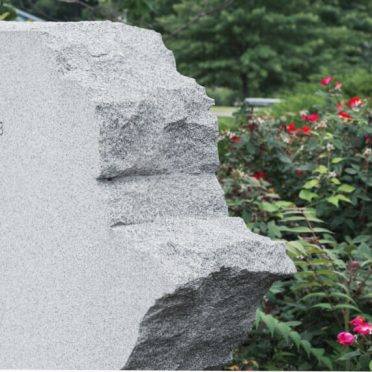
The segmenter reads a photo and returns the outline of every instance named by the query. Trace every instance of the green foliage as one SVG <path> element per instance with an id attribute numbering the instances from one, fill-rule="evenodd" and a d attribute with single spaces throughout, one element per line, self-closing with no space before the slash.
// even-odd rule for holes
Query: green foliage
<path id="1" fill-rule="evenodd" d="M 239 126 L 237 122 L 235 121 L 233 117 L 218 117 L 218 122 L 220 131 L 221 130 L 238 130 Z"/>
<path id="2" fill-rule="evenodd" d="M 229 88 L 219 87 L 210 87 L 212 88 L 207 88 L 207 95 L 215 100 L 215 105 L 220 106 L 232 106 L 235 104 L 236 98 L 236 92 L 233 90 Z"/>
<path id="3" fill-rule="evenodd" d="M 319 86 L 317 82 L 301 82 L 288 89 L 283 89 L 278 92 L 278 96 L 284 100 L 281 103 L 277 104 L 272 107 L 272 113 L 276 118 L 291 113 L 295 113 L 305 109 L 317 113 L 318 107 L 322 105 L 324 101 L 324 97 L 317 95 L 313 95 Z M 337 79 L 343 82 L 343 88 L 345 95 L 351 97 L 361 95 L 361 96 L 372 97 L 372 74 L 364 69 L 358 69 L 337 74 Z M 327 71 L 324 69 L 323 75 L 317 74 L 313 76 L 312 80 L 316 81 L 327 75 Z"/>
<path id="4" fill-rule="evenodd" d="M 279 104 L 275 104 L 272 108 L 272 114 L 277 117 L 280 117 L 289 113 L 295 113 L 306 108 L 310 110 L 315 110 L 323 102 L 322 98 L 309 93 L 303 92 L 299 92 L 297 87 L 293 93 L 285 93 L 279 96 L 283 99 Z M 300 84 L 303 86 L 304 84 Z"/>
<path id="5" fill-rule="evenodd" d="M 16 18 L 16 14 L 13 8 L 13 7 L 8 4 L 4 3 L 0 1 L 0 21 L 10 21 L 15 19 Z"/>
<path id="6" fill-rule="evenodd" d="M 195 77 L 201 84 L 213 87 L 226 87 L 236 93 L 234 98 L 239 99 L 249 96 L 260 95 L 273 95 L 284 90 L 292 90 L 300 82 L 306 82 L 318 74 L 333 75 L 337 73 L 342 76 L 356 70 L 366 71 L 356 75 L 360 89 L 357 94 L 367 94 L 372 84 L 362 77 L 371 72 L 372 48 L 372 2 L 368 0 L 347 1 L 343 0 L 288 0 L 281 2 L 274 0 L 253 1 L 239 0 L 68 0 L 67 2 L 51 0 L 12 0 L 13 5 L 51 21 L 61 20 L 66 21 L 107 19 L 153 29 L 162 33 L 166 45 L 175 52 L 179 68 L 182 73 Z M 219 104 L 231 104 L 234 99 L 228 94 L 212 87 Z M 306 102 L 306 107 L 314 103 L 308 94 L 304 97 L 291 98 L 294 106 L 298 107 L 301 100 Z M 353 83 L 345 80 L 349 88 L 353 90 Z"/>
<path id="7" fill-rule="evenodd" d="M 264 117 L 242 125 L 238 134 L 226 133 L 226 136 L 238 136 L 242 142 L 232 144 L 226 153 L 222 153 L 223 168 L 247 169 L 258 172 L 264 170 L 267 178 L 282 198 L 295 201 L 299 205 L 304 205 L 306 201 L 315 208 L 319 217 L 329 222 L 331 228 L 338 235 L 362 233 L 371 229 L 370 217 L 372 212 L 370 189 L 372 185 L 370 148 L 372 144 L 372 128 L 369 123 L 367 101 L 361 106 L 341 109 L 353 116 L 349 119 L 345 119 L 338 115 L 336 104 L 345 102 L 340 92 L 335 90 L 328 94 L 319 90 L 318 96 L 322 97 L 323 106 L 317 105 L 312 107 L 321 115 L 322 119 L 311 124 L 303 119 L 299 113 L 292 113 L 285 117 L 265 119 Z M 240 113 L 239 121 L 244 122 L 248 114 L 248 109 L 244 106 Z M 351 195 L 347 190 L 348 185 L 353 185 L 355 191 Z M 298 128 L 290 132 L 288 128 L 290 122 Z M 305 189 L 301 191 L 306 180 L 314 183 L 311 188 L 307 182 Z M 301 130 L 306 127 L 310 131 L 306 133 Z M 341 202 L 342 210 L 337 210 Z"/>
<path id="8" fill-rule="evenodd" d="M 310 343 L 297 332 L 293 330 L 292 326 L 298 325 L 298 322 L 279 322 L 276 318 L 269 314 L 266 314 L 259 309 L 258 308 L 256 315 L 256 329 L 259 330 L 262 326 L 266 327 L 272 337 L 277 336 L 284 341 L 287 346 L 294 345 L 298 353 L 300 350 L 305 353 L 308 358 L 312 358 L 318 362 L 319 366 L 332 370 L 333 369 L 331 360 L 323 355 L 326 350 L 318 348 L 313 348 Z"/>
<path id="9" fill-rule="evenodd" d="M 345 94 L 351 97 L 359 95 L 370 97 L 372 97 L 372 71 L 368 72 L 367 70 L 359 69 L 360 70 L 353 71 L 353 73 L 348 72 L 341 74 L 340 78 L 344 83 L 344 90 Z"/>
<path id="10" fill-rule="evenodd" d="M 235 353 L 235 363 L 227 369 L 249 368 L 268 370 L 308 370 L 329 369 L 367 370 L 372 351 L 370 336 L 359 336 L 354 345 L 347 347 L 339 345 L 336 340 L 337 333 L 351 330 L 349 322 L 352 317 L 358 315 L 371 319 L 372 231 L 372 215 L 371 211 L 372 185 L 371 165 L 372 159 L 372 123 L 368 120 L 370 113 L 366 99 L 347 100 L 333 83 L 320 90 L 316 94 L 323 99 L 316 107 L 319 117 L 306 115 L 306 120 L 299 114 L 290 114 L 288 118 L 262 117 L 252 117 L 244 106 L 237 119 L 241 126 L 238 131 L 224 131 L 220 143 L 222 165 L 219 176 L 226 194 L 231 214 L 241 216 L 253 231 L 286 242 L 288 255 L 292 258 L 298 271 L 294 278 L 275 283 L 267 294 L 257 315 L 256 327 L 247 340 Z M 351 116 L 344 119 L 339 113 L 340 109 Z M 337 108 L 336 103 L 348 103 Z"/>
<path id="11" fill-rule="evenodd" d="M 84 19 L 89 19 L 84 14 L 87 9 L 94 9 L 98 4 L 98 0 L 72 1 L 67 3 L 62 1 L 50 0 L 10 0 L 13 6 L 31 13 L 47 21 L 78 21 Z"/>
<path id="12" fill-rule="evenodd" d="M 166 39 L 168 46 L 175 51 L 181 70 L 189 75 L 195 76 L 202 84 L 228 86 L 242 92 L 241 97 L 262 93 L 296 80 L 311 72 L 315 64 L 310 64 L 310 59 L 316 59 L 318 44 L 313 42 L 316 37 L 315 31 L 319 25 L 319 19 L 313 12 L 308 1 L 287 1 L 278 5 L 277 1 L 267 0 L 257 3 L 240 0 L 230 1 L 210 0 L 206 2 L 201 0 L 182 0 L 173 6 L 174 13 L 159 17 L 159 21 L 163 28 L 171 37 Z"/>

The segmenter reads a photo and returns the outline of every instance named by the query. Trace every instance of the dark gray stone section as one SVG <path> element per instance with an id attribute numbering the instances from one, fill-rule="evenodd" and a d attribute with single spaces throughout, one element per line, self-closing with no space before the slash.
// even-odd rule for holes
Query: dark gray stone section
<path id="1" fill-rule="evenodd" d="M 231 350 L 244 340 L 247 332 L 255 318 L 255 312 L 248 310 L 257 308 L 264 294 L 270 286 L 278 277 L 267 272 L 252 272 L 230 268 L 221 268 L 221 270 L 210 274 L 208 277 L 199 279 L 184 285 L 171 294 L 167 295 L 156 301 L 155 305 L 149 309 L 141 324 L 138 342 L 123 369 L 194 370 L 201 370 L 215 366 L 221 366 L 231 361 Z"/>

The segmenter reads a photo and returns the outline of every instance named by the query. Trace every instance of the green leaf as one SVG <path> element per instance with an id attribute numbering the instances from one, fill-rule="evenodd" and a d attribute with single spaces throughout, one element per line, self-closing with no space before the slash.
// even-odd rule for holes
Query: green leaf
<path id="1" fill-rule="evenodd" d="M 343 184 L 338 188 L 338 192 L 342 192 L 349 193 L 353 192 L 355 189 L 356 188 L 347 184 Z"/>
<path id="2" fill-rule="evenodd" d="M 336 360 L 341 361 L 345 361 L 350 359 L 361 355 L 361 352 L 359 350 L 355 350 L 357 351 L 350 352 L 343 355 L 339 358 Z"/>
<path id="3" fill-rule="evenodd" d="M 338 195 L 334 195 L 328 198 L 327 199 L 328 202 L 336 206 L 337 207 L 339 207 L 339 201 L 343 201 L 351 203 L 351 200 L 345 196 L 341 194 L 336 194 Z"/>
<path id="4" fill-rule="evenodd" d="M 310 308 L 320 308 L 326 310 L 332 310 L 332 305 L 331 305 L 327 303 L 320 303 L 315 305 L 314 305 Z"/>
<path id="5" fill-rule="evenodd" d="M 311 233 L 311 232 L 310 228 L 302 226 L 292 227 L 281 226 L 280 229 L 281 231 L 285 231 L 293 233 Z"/>
<path id="6" fill-rule="evenodd" d="M 297 348 L 297 350 L 299 350 L 301 342 L 301 338 L 299 334 L 297 332 L 291 331 L 289 334 L 290 339 L 291 339 L 296 346 Z"/>
<path id="7" fill-rule="evenodd" d="M 304 213 L 305 216 L 307 220 L 312 221 L 310 222 L 315 222 L 324 223 L 324 221 L 310 214 Z"/>
<path id="8" fill-rule="evenodd" d="M 316 173 L 324 174 L 328 173 L 328 168 L 323 165 L 321 165 L 313 171 Z"/>
<path id="9" fill-rule="evenodd" d="M 266 316 L 267 315 L 263 316 L 262 314 L 261 318 L 267 328 L 268 328 L 271 335 L 272 336 L 274 336 L 275 328 L 275 318 Z"/>
<path id="10" fill-rule="evenodd" d="M 278 322 L 277 325 L 277 329 L 282 337 L 286 342 L 288 344 L 289 333 L 290 329 L 289 326 L 284 323 Z"/>
<path id="11" fill-rule="evenodd" d="M 301 299 L 301 301 L 304 301 L 315 298 L 322 298 L 326 297 L 326 294 L 322 292 L 316 292 L 308 294 Z"/>
<path id="12" fill-rule="evenodd" d="M 303 188 L 307 189 L 311 189 L 315 187 L 319 186 L 320 181 L 318 180 L 320 179 L 313 179 L 311 180 L 310 180 L 304 184 Z"/>
<path id="13" fill-rule="evenodd" d="M 341 308 L 345 308 L 349 309 L 354 310 L 359 313 L 361 313 L 360 309 L 359 309 L 356 307 L 352 305 L 348 304 L 339 304 L 334 307 L 337 309 Z"/>
<path id="14" fill-rule="evenodd" d="M 306 351 L 308 357 L 310 356 L 311 346 L 311 344 L 306 340 L 302 340 L 301 343 L 302 348 Z"/>
<path id="15" fill-rule="evenodd" d="M 265 212 L 274 213 L 278 211 L 278 207 L 273 204 L 274 203 L 262 202 L 264 203 L 260 203 L 258 206 L 260 210 Z"/>
<path id="16" fill-rule="evenodd" d="M 340 157 L 335 157 L 337 158 L 332 159 L 332 163 L 335 164 L 336 164 L 344 160 L 344 159 Z"/>
<path id="17" fill-rule="evenodd" d="M 286 222 L 301 221 L 305 221 L 306 219 L 305 217 L 298 215 L 297 216 L 283 217 L 281 220 L 281 222 Z"/>
<path id="18" fill-rule="evenodd" d="M 358 173 L 355 169 L 351 168 L 347 168 L 346 170 L 345 168 L 345 172 L 351 175 L 354 175 Z"/>
<path id="19" fill-rule="evenodd" d="M 320 243 L 325 245 L 329 244 L 327 245 L 334 245 L 338 242 L 333 241 L 329 239 L 323 239 L 319 240 Z"/>
<path id="20" fill-rule="evenodd" d="M 319 195 L 315 193 L 311 192 L 307 190 L 301 190 L 299 197 L 304 200 L 307 201 L 311 202 L 311 200 L 318 197 Z"/>
<path id="21" fill-rule="evenodd" d="M 0 15 L 0 21 L 4 20 L 8 17 L 10 13 L 9 12 L 5 12 L 5 13 Z"/>
<path id="22" fill-rule="evenodd" d="M 312 348 L 312 354 L 315 355 L 318 360 L 322 358 L 321 357 L 324 355 L 325 350 L 321 348 Z"/>
<path id="23" fill-rule="evenodd" d="M 322 232 L 326 233 L 333 234 L 333 232 L 327 229 L 318 227 L 314 227 L 312 230 L 315 232 Z"/>
<path id="24" fill-rule="evenodd" d="M 326 357 L 322 357 L 321 359 L 321 363 L 326 366 L 329 370 L 333 371 L 334 369 L 330 358 Z"/>
<path id="25" fill-rule="evenodd" d="M 337 196 L 339 197 L 339 199 L 346 202 L 351 203 L 352 201 L 347 197 L 341 194 Z"/>
<path id="26" fill-rule="evenodd" d="M 279 200 L 281 201 L 278 201 L 274 203 L 277 207 L 282 208 L 288 208 L 293 207 L 296 205 L 292 202 L 284 201 Z"/>
<path id="27" fill-rule="evenodd" d="M 332 292 L 330 295 L 333 297 L 339 298 L 343 298 L 349 301 L 354 303 L 355 304 L 356 304 L 354 300 L 348 295 L 340 292 Z"/>
<path id="28" fill-rule="evenodd" d="M 270 221 L 267 226 L 268 228 L 268 233 L 269 237 L 273 239 L 280 238 L 282 235 L 280 229 L 275 223 L 274 221 Z"/>
<path id="29" fill-rule="evenodd" d="M 335 195 L 333 196 L 332 196 L 326 199 L 328 202 L 336 206 L 337 207 L 339 207 L 339 198 Z"/>

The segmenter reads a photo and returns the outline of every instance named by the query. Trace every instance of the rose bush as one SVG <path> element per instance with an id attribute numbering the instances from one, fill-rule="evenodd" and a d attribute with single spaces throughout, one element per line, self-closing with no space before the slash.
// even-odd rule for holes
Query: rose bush
<path id="1" fill-rule="evenodd" d="M 251 115 L 247 107 L 243 107 L 235 119 L 240 123 L 238 131 L 221 131 L 220 149 L 221 165 L 219 177 L 225 191 L 231 214 L 242 217 L 252 231 L 286 241 L 288 254 L 295 262 L 298 272 L 292 279 L 275 283 L 266 296 L 257 316 L 256 327 L 247 340 L 235 353 L 235 363 L 228 369 L 285 369 L 289 370 L 344 369 L 360 370 L 369 368 L 372 350 L 369 328 L 371 318 L 372 232 L 372 124 L 369 99 L 357 97 L 346 98 L 342 92 L 342 83 L 329 76 L 321 81 L 317 94 L 322 103 L 309 110 L 280 117 L 258 117 Z M 362 323 L 355 325 L 355 319 L 364 319 Z"/>

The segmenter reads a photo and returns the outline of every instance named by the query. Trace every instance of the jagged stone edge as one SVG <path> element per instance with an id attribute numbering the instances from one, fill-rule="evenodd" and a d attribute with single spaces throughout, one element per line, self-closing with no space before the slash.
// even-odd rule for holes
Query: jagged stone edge
<path id="1" fill-rule="evenodd" d="M 140 369 L 145 370 L 155 369 L 160 370 L 188 370 L 219 369 L 232 359 L 231 351 L 243 342 L 255 319 L 255 312 L 249 312 L 249 308 L 256 309 L 264 295 L 274 281 L 284 277 L 267 272 L 253 272 L 236 268 L 229 268 L 223 267 L 218 271 L 214 272 L 207 276 L 185 284 L 177 289 L 172 293 L 157 300 L 154 306 L 150 308 L 141 323 L 138 341 L 122 370 Z"/>

